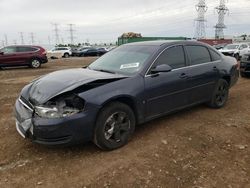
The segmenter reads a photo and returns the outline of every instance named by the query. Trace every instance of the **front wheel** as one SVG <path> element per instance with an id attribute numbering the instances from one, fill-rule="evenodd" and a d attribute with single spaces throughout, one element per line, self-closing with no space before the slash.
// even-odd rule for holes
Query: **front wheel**
<path id="1" fill-rule="evenodd" d="M 94 135 L 94 143 L 99 147 L 102 149 L 107 150 L 113 150 L 121 147 L 127 144 L 133 133 L 135 128 L 135 117 L 133 112 L 130 107 L 125 104 L 118 102 L 114 102 L 109 104 L 103 108 L 98 116 Z"/>
<path id="2" fill-rule="evenodd" d="M 239 54 L 234 54 L 235 59 L 238 61 L 240 60 L 240 58 Z"/>
<path id="3" fill-rule="evenodd" d="M 41 65 L 41 63 L 39 59 L 32 59 L 30 65 L 30 67 L 35 68 L 39 68 Z"/>
<path id="4" fill-rule="evenodd" d="M 210 107 L 215 108 L 222 108 L 226 103 L 228 99 L 229 91 L 229 85 L 227 81 L 223 79 L 220 79 L 217 83 L 214 90 L 213 95 L 211 99 L 208 104 Z"/>

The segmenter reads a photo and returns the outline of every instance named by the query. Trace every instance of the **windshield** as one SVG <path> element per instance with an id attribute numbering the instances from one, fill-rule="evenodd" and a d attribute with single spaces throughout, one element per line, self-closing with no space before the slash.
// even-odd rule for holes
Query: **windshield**
<path id="1" fill-rule="evenodd" d="M 239 47 L 239 45 L 228 45 L 223 48 L 225 49 L 238 49 Z"/>
<path id="2" fill-rule="evenodd" d="M 103 56 L 91 64 L 88 68 L 99 71 L 104 71 L 128 75 L 133 75 L 137 73 L 143 68 L 145 63 L 149 58 L 151 56 L 155 53 L 158 48 L 157 46 L 133 46 L 125 45 L 127 46 L 122 46 L 118 48 L 117 48 Z"/>

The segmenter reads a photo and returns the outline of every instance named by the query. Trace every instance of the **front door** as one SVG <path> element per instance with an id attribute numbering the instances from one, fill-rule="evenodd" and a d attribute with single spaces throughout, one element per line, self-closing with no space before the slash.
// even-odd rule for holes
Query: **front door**
<path id="1" fill-rule="evenodd" d="M 152 67 L 153 68 L 157 66 L 157 65 L 166 64 L 172 67 L 172 71 L 168 72 L 164 72 L 156 74 L 151 74 L 150 69 L 145 78 L 145 96 L 147 105 L 146 110 L 146 119 L 148 120 L 167 113 L 178 109 L 183 107 L 187 105 L 187 97 L 186 92 L 187 86 L 186 84 L 188 77 L 186 69 L 185 53 L 184 52 L 183 46 L 176 46 L 165 49 L 157 59 Z"/>
<path id="2" fill-rule="evenodd" d="M 4 53 L 1 55 L 0 56 L 0 64 L 5 65 L 12 65 L 17 64 L 18 59 L 16 57 L 16 47 L 12 46 L 8 47 L 6 47 L 0 50 Z"/>

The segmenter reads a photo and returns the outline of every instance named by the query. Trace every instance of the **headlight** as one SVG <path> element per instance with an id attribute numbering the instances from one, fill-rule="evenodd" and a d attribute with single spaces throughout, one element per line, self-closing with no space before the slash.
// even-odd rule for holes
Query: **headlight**
<path id="1" fill-rule="evenodd" d="M 59 109 L 55 107 L 51 108 L 46 107 L 36 106 L 35 109 L 36 114 L 41 117 L 46 118 L 52 119 L 55 118 L 69 117 L 70 116 L 80 112 L 80 110 L 71 108 L 64 108 L 60 110 Z"/>

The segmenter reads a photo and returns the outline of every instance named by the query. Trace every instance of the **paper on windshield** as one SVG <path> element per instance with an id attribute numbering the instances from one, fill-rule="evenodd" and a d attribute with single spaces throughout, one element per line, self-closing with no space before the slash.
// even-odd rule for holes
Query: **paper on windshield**
<path id="1" fill-rule="evenodd" d="M 140 64 L 139 62 L 135 62 L 137 63 L 124 64 L 120 66 L 120 69 L 125 69 L 134 68 L 138 68 Z"/>

